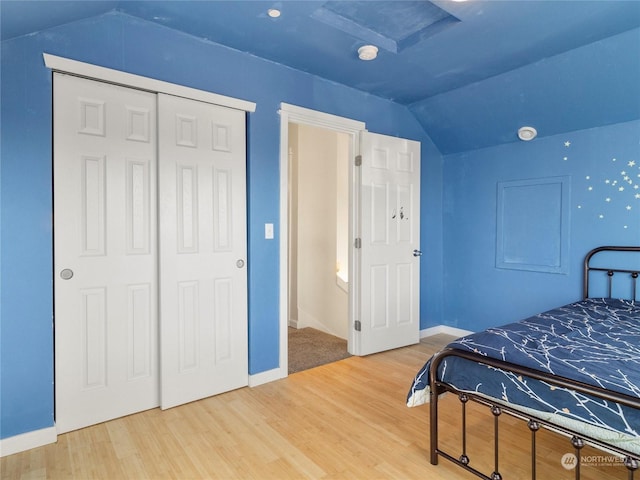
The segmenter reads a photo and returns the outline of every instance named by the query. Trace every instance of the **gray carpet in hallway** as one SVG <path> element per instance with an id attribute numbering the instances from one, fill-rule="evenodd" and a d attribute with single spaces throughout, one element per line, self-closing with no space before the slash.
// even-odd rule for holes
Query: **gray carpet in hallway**
<path id="1" fill-rule="evenodd" d="M 351 356 L 347 350 L 347 341 L 340 338 L 309 327 L 300 329 L 290 328 L 288 330 L 289 334 L 288 339 L 289 345 L 288 349 L 289 361 L 289 374 L 298 372 L 343 359 Z"/>

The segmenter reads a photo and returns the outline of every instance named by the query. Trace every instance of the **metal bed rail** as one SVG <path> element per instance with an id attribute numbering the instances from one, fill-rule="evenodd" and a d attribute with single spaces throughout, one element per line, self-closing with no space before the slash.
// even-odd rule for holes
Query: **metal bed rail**
<path id="1" fill-rule="evenodd" d="M 571 442 L 576 451 L 577 462 L 575 469 L 576 480 L 580 480 L 580 450 L 586 444 L 590 444 L 598 448 L 613 452 L 623 458 L 628 472 L 628 479 L 632 480 L 634 473 L 640 466 L 640 459 L 637 454 L 584 435 L 567 428 L 525 414 L 507 404 L 467 392 L 460 392 L 451 386 L 436 380 L 438 367 L 445 358 L 452 356 L 459 357 L 476 363 L 480 363 L 551 384 L 555 386 L 572 390 L 640 410 L 640 402 L 639 398 L 608 390 L 570 379 L 553 375 L 470 352 L 448 348 L 436 354 L 432 359 L 429 372 L 430 378 L 430 460 L 435 466 L 438 462 L 438 456 L 442 456 L 481 478 L 488 480 L 502 480 L 502 475 L 499 470 L 499 450 L 498 446 L 499 430 L 498 418 L 504 411 L 513 416 L 526 420 L 532 435 L 531 444 L 531 464 L 532 480 L 536 480 L 536 432 L 542 427 L 571 436 Z M 488 476 L 471 466 L 466 450 L 466 405 L 469 400 L 488 406 L 494 417 L 494 471 Z M 456 393 L 462 405 L 462 453 L 456 457 L 440 449 L 438 443 L 438 396 L 446 391 Z"/>

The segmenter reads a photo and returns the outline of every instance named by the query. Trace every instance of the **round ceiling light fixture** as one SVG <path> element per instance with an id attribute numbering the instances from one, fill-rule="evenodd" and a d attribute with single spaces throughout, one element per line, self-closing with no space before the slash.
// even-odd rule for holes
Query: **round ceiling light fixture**
<path id="1" fill-rule="evenodd" d="M 523 141 L 528 141 L 532 140 L 537 136 L 537 132 L 535 128 L 528 126 L 522 126 L 518 131 L 518 138 Z"/>
<path id="2" fill-rule="evenodd" d="M 275 8 L 272 8 L 267 11 L 268 15 L 272 18 L 276 18 L 280 17 L 281 13 L 281 11 Z"/>
<path id="3" fill-rule="evenodd" d="M 368 61 L 372 60 L 376 58 L 378 53 L 378 48 L 373 45 L 363 45 L 358 50 L 358 58 L 364 61 Z"/>

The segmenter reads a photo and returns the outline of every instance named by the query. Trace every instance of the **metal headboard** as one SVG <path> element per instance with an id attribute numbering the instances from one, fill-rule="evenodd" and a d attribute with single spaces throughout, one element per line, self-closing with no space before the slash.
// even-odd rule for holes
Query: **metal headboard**
<path id="1" fill-rule="evenodd" d="M 640 246 L 602 246 L 592 250 L 585 256 L 584 263 L 583 296 L 585 299 L 589 297 L 589 287 L 590 273 L 595 271 L 606 272 L 607 278 L 608 297 L 611 297 L 612 292 L 613 278 L 616 273 L 628 274 L 631 278 L 632 292 L 632 300 L 637 300 L 637 286 L 640 270 L 633 270 L 618 268 L 614 268 L 594 267 L 590 265 L 591 258 L 598 253 L 607 251 L 612 252 L 638 252 L 640 255 Z"/>

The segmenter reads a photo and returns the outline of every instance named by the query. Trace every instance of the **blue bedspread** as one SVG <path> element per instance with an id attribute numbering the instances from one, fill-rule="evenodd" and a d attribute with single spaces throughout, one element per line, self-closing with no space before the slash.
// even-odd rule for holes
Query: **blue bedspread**
<path id="1" fill-rule="evenodd" d="M 539 314 L 522 321 L 490 329 L 461 338 L 448 345 L 453 348 L 472 351 L 497 359 L 551 373 L 640 398 L 640 302 L 614 299 L 588 299 Z M 635 437 L 640 435 L 640 411 L 576 393 L 541 382 L 454 357 L 447 357 L 440 366 L 438 372 L 440 379 L 460 390 L 476 392 L 511 403 L 577 420 Z M 427 402 L 429 361 L 417 374 L 407 399 L 407 405 L 412 406 Z"/>

